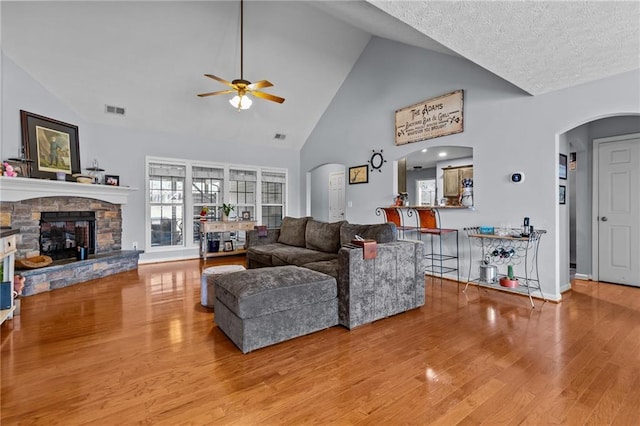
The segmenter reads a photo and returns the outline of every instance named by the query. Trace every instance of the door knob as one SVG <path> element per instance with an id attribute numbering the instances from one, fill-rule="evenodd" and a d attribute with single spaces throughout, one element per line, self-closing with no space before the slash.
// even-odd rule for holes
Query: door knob
<path id="1" fill-rule="evenodd" d="M 603 217 L 600 219 L 604 222 L 608 221 L 608 218 L 607 217 Z"/>

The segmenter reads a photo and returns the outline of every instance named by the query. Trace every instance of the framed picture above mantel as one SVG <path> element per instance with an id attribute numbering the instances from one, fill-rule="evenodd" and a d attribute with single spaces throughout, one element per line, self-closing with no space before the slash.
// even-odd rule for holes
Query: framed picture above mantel
<path id="1" fill-rule="evenodd" d="M 463 132 L 463 90 L 457 90 L 395 111 L 395 145 L 402 145 L 457 133 Z"/>
<path id="2" fill-rule="evenodd" d="M 26 157 L 31 160 L 31 177 L 49 179 L 56 179 L 56 172 L 63 172 L 68 176 L 81 173 L 79 150 L 78 127 L 74 125 L 21 110 L 21 121 L 23 145 Z"/>

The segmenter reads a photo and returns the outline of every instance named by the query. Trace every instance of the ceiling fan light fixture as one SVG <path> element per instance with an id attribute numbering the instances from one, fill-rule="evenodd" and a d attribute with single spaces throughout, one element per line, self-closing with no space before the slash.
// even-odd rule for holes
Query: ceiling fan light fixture
<path id="1" fill-rule="evenodd" d="M 228 101 L 235 108 L 239 110 L 245 110 L 250 108 L 252 104 L 252 100 L 246 95 L 242 95 L 242 96 L 237 95 Z"/>
<path id="2" fill-rule="evenodd" d="M 254 83 L 243 79 L 243 56 L 243 0 L 240 0 L 240 78 L 230 82 L 226 80 L 211 74 L 203 74 L 207 77 L 217 81 L 229 87 L 228 89 L 219 91 L 198 94 L 199 97 L 205 97 L 224 94 L 237 93 L 230 101 L 231 105 L 239 111 L 247 109 L 252 105 L 252 100 L 245 94 L 250 93 L 255 97 L 282 104 L 286 99 L 264 92 L 257 90 L 264 88 L 271 87 L 274 85 L 267 80 L 261 80 Z"/>

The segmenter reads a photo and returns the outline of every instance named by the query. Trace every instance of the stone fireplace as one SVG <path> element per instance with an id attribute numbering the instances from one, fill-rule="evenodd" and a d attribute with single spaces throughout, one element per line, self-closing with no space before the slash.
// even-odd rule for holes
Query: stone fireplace
<path id="1" fill-rule="evenodd" d="M 17 271 L 26 277 L 24 295 L 29 295 L 137 268 L 139 251 L 122 251 L 122 205 L 126 204 L 129 193 L 136 189 L 128 188 L 23 178 L 0 177 L 0 226 L 21 230 L 16 236 L 16 259 L 28 258 L 44 254 L 60 259 L 50 266 L 40 269 Z M 70 262 L 79 244 L 89 248 L 90 258 L 79 262 Z"/>
<path id="2" fill-rule="evenodd" d="M 54 260 L 73 257 L 73 254 L 64 257 L 64 253 L 73 253 L 76 243 L 70 241 L 67 229 L 71 222 L 83 218 L 73 217 L 72 213 L 78 212 L 89 213 L 93 216 L 95 231 L 95 241 L 91 242 L 94 249 L 92 254 L 106 253 L 121 250 L 122 221 L 121 214 L 121 206 L 99 200 L 75 197 L 45 197 L 25 200 L 8 203 L 3 202 L 1 212 L 10 214 L 11 220 L 11 227 L 20 229 L 17 239 L 17 259 L 45 254 L 51 256 Z M 64 224 L 66 236 L 63 236 L 67 250 L 63 247 L 51 247 L 52 240 L 46 232 L 51 229 L 52 222 L 59 230 Z M 43 244 L 41 228 L 46 236 Z M 45 223 L 41 224 L 44 216 Z M 59 241 L 52 244 L 60 244 Z M 58 215 L 60 220 L 55 219 Z"/>

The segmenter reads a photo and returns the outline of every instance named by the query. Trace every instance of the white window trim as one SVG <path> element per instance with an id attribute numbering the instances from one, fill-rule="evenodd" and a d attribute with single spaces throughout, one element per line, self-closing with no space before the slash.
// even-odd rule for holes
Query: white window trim
<path id="1" fill-rule="evenodd" d="M 289 174 L 287 169 L 267 168 L 262 168 L 258 174 L 258 179 L 260 183 L 260 190 L 258 195 L 259 199 L 258 208 L 259 206 L 259 212 L 257 209 L 256 213 L 257 217 L 262 218 L 262 205 L 271 206 L 278 206 L 281 204 L 262 204 L 262 172 L 273 173 L 283 173 L 285 176 L 285 194 L 283 194 L 284 205 L 283 208 L 283 217 L 288 215 L 289 197 Z"/>
<path id="2" fill-rule="evenodd" d="M 183 238 L 183 244 L 176 246 L 169 246 L 151 247 L 151 204 L 149 198 L 150 189 L 149 180 L 149 169 L 150 163 L 157 163 L 184 166 L 186 170 L 186 174 L 190 174 L 188 164 L 183 160 L 158 157 L 151 157 L 147 156 L 145 159 L 145 243 L 146 251 L 151 252 L 160 252 L 180 250 L 187 247 L 185 238 Z M 183 197 L 183 209 L 186 209 L 186 193 Z M 186 175 L 185 177 L 185 188 L 186 186 Z"/>
<path id="3" fill-rule="evenodd" d="M 187 228 L 186 222 L 183 227 L 183 244 L 178 246 L 167 246 L 151 247 L 151 221 L 150 214 L 151 206 L 149 198 L 150 189 L 149 180 L 149 163 L 157 163 L 184 166 L 186 170 L 185 178 L 184 210 L 184 223 L 188 219 L 190 225 L 194 202 L 191 189 L 193 177 L 192 175 L 193 167 L 203 167 L 222 168 L 224 172 L 223 200 L 228 203 L 229 193 L 230 170 L 256 171 L 256 193 L 255 220 L 261 225 L 262 211 L 262 171 L 285 174 L 285 187 L 283 216 L 288 215 L 289 195 L 289 169 L 230 163 L 210 162 L 204 162 L 200 160 L 191 160 L 165 157 L 145 156 L 145 245 L 147 253 L 157 253 L 199 249 L 201 244 L 194 241 L 193 234 L 191 227 Z"/>

